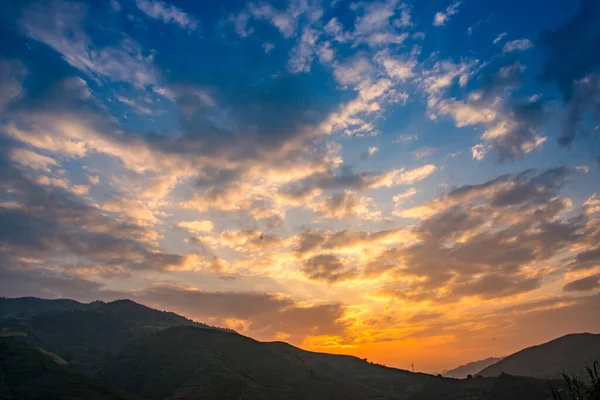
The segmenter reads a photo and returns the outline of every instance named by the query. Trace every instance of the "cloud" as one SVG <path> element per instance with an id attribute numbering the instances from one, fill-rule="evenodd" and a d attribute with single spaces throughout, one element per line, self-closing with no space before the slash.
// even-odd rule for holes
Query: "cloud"
<path id="1" fill-rule="evenodd" d="M 113 81 L 127 82 L 137 87 L 143 87 L 158 83 L 158 74 L 152 63 L 151 58 L 145 57 L 139 45 L 130 38 L 124 35 L 120 38 L 118 47 L 110 47 L 98 48 L 93 45 L 91 40 L 82 29 L 82 24 L 88 13 L 87 7 L 82 4 L 55 0 L 48 3 L 35 3 L 25 9 L 21 24 L 23 32 L 31 38 L 47 45 L 57 51 L 72 66 L 94 78 L 107 78 Z"/>
<path id="2" fill-rule="evenodd" d="M 486 147 L 482 144 L 478 144 L 474 146 L 471 149 L 472 158 L 476 160 L 480 161 L 484 159 L 487 152 L 487 151 Z"/>
<path id="3" fill-rule="evenodd" d="M 486 142 L 483 148 L 475 146 L 477 158 L 483 158 L 488 148 L 494 150 L 500 161 L 507 159 L 515 159 L 542 147 L 547 138 L 541 133 L 546 122 L 547 112 L 545 102 L 540 98 L 535 96 L 525 99 L 511 98 L 510 93 L 520 86 L 520 77 L 525 68 L 518 62 L 500 68 L 490 76 L 486 76 L 481 79 L 483 83 L 480 89 L 471 92 L 462 100 L 433 98 L 430 102 L 431 117 L 436 118 L 440 115 L 448 115 L 453 118 L 457 127 L 462 127 L 476 125 L 483 125 L 486 129 L 480 138 Z"/>
<path id="4" fill-rule="evenodd" d="M 588 276 L 571 282 L 570 282 L 563 286 L 563 291 L 568 292 L 579 292 L 592 290 L 600 287 L 600 274 Z"/>
<path id="5" fill-rule="evenodd" d="M 22 93 L 21 83 L 27 73 L 27 71 L 23 63 L 17 60 L 8 60 L 0 58 L 0 112 Z"/>
<path id="6" fill-rule="evenodd" d="M 402 44 L 408 37 L 408 32 L 398 32 L 397 28 L 406 28 L 411 26 L 410 10 L 407 4 L 394 0 L 378 1 L 364 4 L 362 3 L 355 4 L 353 7 L 357 14 L 353 31 L 346 33 L 347 38 L 354 41 L 353 46 L 357 46 L 362 43 L 366 43 L 371 47 L 379 47 L 391 44 Z M 343 33 L 340 32 L 339 26 L 336 25 L 332 30 L 336 37 L 343 37 Z"/>
<path id="7" fill-rule="evenodd" d="M 315 56 L 317 41 L 320 35 L 317 31 L 307 26 L 303 31 L 300 40 L 294 49 L 291 50 L 290 58 L 288 62 L 288 67 L 292 73 L 309 72 Z"/>
<path id="8" fill-rule="evenodd" d="M 263 44 L 263 48 L 266 54 L 270 53 L 275 47 L 272 43 L 266 42 Z"/>
<path id="9" fill-rule="evenodd" d="M 169 309 L 195 319 L 217 325 L 239 328 L 228 323 L 243 322 L 241 332 L 263 340 L 275 340 L 278 334 L 285 333 L 291 343 L 300 344 L 307 336 L 324 335 L 342 335 L 347 328 L 342 320 L 346 308 L 339 303 L 329 304 L 302 305 L 286 296 L 273 293 L 257 292 L 210 292 L 174 285 L 153 286 L 138 293 L 134 298 L 149 305 Z"/>
<path id="10" fill-rule="evenodd" d="M 458 13 L 458 9 L 461 4 L 461 1 L 456 1 L 450 5 L 443 11 L 437 12 L 434 17 L 433 26 L 443 26 L 449 21 L 450 17 Z"/>
<path id="11" fill-rule="evenodd" d="M 479 185 L 464 186 L 428 203 L 397 213 L 402 216 L 421 217 L 420 223 L 413 228 L 413 232 L 421 240 L 407 245 L 388 248 L 369 258 L 371 274 L 392 273 L 395 278 L 383 285 L 379 294 L 411 302 L 436 301 L 443 303 L 454 302 L 464 297 L 477 297 L 482 300 L 515 296 L 541 288 L 544 265 L 555 256 L 568 254 L 568 249 L 576 245 L 586 246 L 596 228 L 590 228 L 582 214 L 570 218 L 567 213 L 571 207 L 570 200 L 561 198 L 558 193 L 570 175 L 577 172 L 576 168 L 561 167 L 540 172 L 528 171 L 513 176 L 505 175 Z M 592 249 L 575 256 L 569 266 L 593 266 L 594 254 Z"/>
<path id="12" fill-rule="evenodd" d="M 315 203 L 314 210 L 322 215 L 326 218 L 337 219 L 349 218 L 354 217 L 364 219 L 378 220 L 382 218 L 380 211 L 376 211 L 376 208 L 372 199 L 367 197 L 359 197 L 352 191 L 347 190 L 342 193 L 334 194 L 327 198 L 321 203 Z"/>
<path id="13" fill-rule="evenodd" d="M 176 227 L 185 229 L 189 231 L 190 233 L 195 234 L 203 233 L 207 232 L 211 232 L 214 228 L 213 221 L 205 220 L 203 221 L 181 221 L 176 224 Z"/>
<path id="14" fill-rule="evenodd" d="M 413 184 L 421 181 L 425 179 L 432 174 L 437 170 L 436 166 L 432 164 L 427 164 L 420 167 L 418 167 L 412 170 L 405 171 L 400 173 L 398 177 L 394 180 L 395 184 Z"/>
<path id="15" fill-rule="evenodd" d="M 303 180 L 296 183 L 294 187 L 283 192 L 289 195 L 304 196 L 311 194 L 316 190 L 325 190 L 352 189 L 358 191 L 413 184 L 424 180 L 437 171 L 437 167 L 432 164 L 426 164 L 421 166 L 410 169 L 403 168 L 395 169 L 383 172 L 354 172 L 348 168 L 342 169 L 339 174 L 335 174 L 334 171 L 329 171 L 312 175 Z"/>
<path id="16" fill-rule="evenodd" d="M 322 254 L 314 256 L 304 261 L 302 268 L 302 272 L 307 275 L 308 278 L 312 280 L 325 282 L 331 284 L 342 282 L 346 280 L 350 280 L 356 277 L 356 270 L 347 268 L 345 264 L 340 258 L 333 255 Z"/>
<path id="17" fill-rule="evenodd" d="M 600 44 L 600 29 L 596 22 L 600 15 L 600 5 L 592 0 L 585 0 L 580 2 L 580 6 L 577 12 L 568 20 L 553 30 L 543 32 L 539 41 L 541 46 L 546 51 L 546 59 L 541 76 L 542 81 L 554 83 L 562 93 L 565 109 L 561 125 L 561 134 L 558 139 L 559 144 L 566 147 L 570 146 L 577 137 L 594 137 L 589 135 L 591 129 L 586 127 L 584 115 L 589 114 L 597 123 L 600 113 L 596 106 L 599 80 L 597 74 L 600 67 L 600 57 L 595 50 Z"/>
<path id="18" fill-rule="evenodd" d="M 145 106 L 136 102 L 136 101 L 130 99 L 122 96 L 117 96 L 114 97 L 116 97 L 118 101 L 129 106 L 138 112 L 138 113 L 147 115 L 152 113 L 152 110 Z"/>
<path id="19" fill-rule="evenodd" d="M 54 159 L 34 152 L 30 150 L 22 148 L 16 148 L 11 151 L 10 156 L 12 160 L 22 165 L 22 166 L 39 170 L 49 173 L 50 171 L 50 167 L 57 167 L 59 166 L 58 162 Z"/>
<path id="20" fill-rule="evenodd" d="M 497 35 L 495 39 L 493 40 L 493 44 L 495 45 L 501 42 L 503 39 L 507 34 L 507 32 L 506 31 Z"/>
<path id="21" fill-rule="evenodd" d="M 182 28 L 193 32 L 198 26 L 197 20 L 193 17 L 187 14 L 180 9 L 172 5 L 170 5 L 160 0 L 136 0 L 136 5 L 139 9 L 141 11 L 149 17 L 163 21 L 165 23 L 174 23 L 178 25 Z"/>
<path id="22" fill-rule="evenodd" d="M 436 150 L 437 149 L 432 148 L 428 148 L 424 147 L 426 148 L 421 148 L 412 152 L 414 160 L 420 160 L 424 158 L 426 158 L 434 154 Z"/>
<path id="23" fill-rule="evenodd" d="M 361 160 L 365 160 L 369 159 L 379 151 L 379 148 L 374 146 L 370 147 L 369 147 L 367 151 L 362 153 L 361 154 Z"/>
<path id="24" fill-rule="evenodd" d="M 580 252 L 576 255 L 571 265 L 571 269 L 576 270 L 584 270 L 593 268 L 600 265 L 600 247 L 593 247 Z"/>
<path id="25" fill-rule="evenodd" d="M 418 135 L 414 134 L 400 134 L 394 141 L 394 143 L 408 143 L 414 141 L 418 139 Z"/>
<path id="26" fill-rule="evenodd" d="M 408 210 L 403 214 L 406 216 L 427 217 L 455 206 L 481 199 L 487 199 L 496 206 L 514 206 L 527 202 L 532 202 L 539 205 L 550 201 L 566 183 L 568 178 L 573 174 L 581 172 L 581 168 L 575 167 L 563 166 L 541 171 L 527 170 L 515 175 L 504 175 L 481 184 L 473 185 L 466 185 L 453 190 L 441 197 Z"/>
<path id="27" fill-rule="evenodd" d="M 529 49 L 533 47 L 533 43 L 528 39 L 518 39 L 505 43 L 505 44 L 503 48 L 503 52 L 507 53 L 511 53 L 517 51 L 524 51 Z"/>
<path id="28" fill-rule="evenodd" d="M 405 191 L 405 192 L 398 194 L 393 197 L 393 200 L 396 206 L 400 205 L 401 204 L 407 199 L 412 197 L 416 195 L 418 192 L 415 188 L 410 188 Z"/>

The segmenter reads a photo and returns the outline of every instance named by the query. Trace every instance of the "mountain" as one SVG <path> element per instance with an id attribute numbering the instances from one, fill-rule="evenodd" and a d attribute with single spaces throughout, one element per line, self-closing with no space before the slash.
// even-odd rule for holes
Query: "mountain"
<path id="1" fill-rule="evenodd" d="M 99 362 L 105 357 L 116 354 L 129 343 L 147 336 L 155 332 L 174 326 L 192 326 L 204 329 L 220 329 L 193 321 L 173 313 L 155 310 L 129 300 L 119 300 L 107 303 L 99 301 L 87 304 L 69 300 L 46 300 L 29 298 L 15 299 L 1 298 L 0 303 L 0 337 L 16 336 L 33 347 L 40 347 L 62 356 L 73 370 L 86 373 L 92 373 Z"/>
<path id="2" fill-rule="evenodd" d="M 101 380 L 149 399 L 253 399 L 298 400 L 304 399 L 325 400 L 394 399 L 417 400 L 502 399 L 509 394 L 515 399 L 545 399 L 551 397 L 546 382 L 528 378 L 511 377 L 458 380 L 400 370 L 370 363 L 355 357 L 308 352 L 282 342 L 264 343 L 233 333 L 182 326 L 170 328 L 137 341 L 124 348 L 119 355 L 106 360 L 96 376 Z"/>
<path id="3" fill-rule="evenodd" d="M 144 399 L 303 400 L 351 400 L 368 399 L 391 400 L 450 400 L 549 399 L 551 395 L 546 382 L 538 379 L 505 375 L 493 378 L 453 379 L 402 370 L 371 363 L 356 357 L 305 351 L 283 342 L 260 342 L 228 330 L 211 327 L 171 313 L 155 310 L 129 300 L 110 302 L 79 303 L 69 300 L 0 299 L 0 339 L 3 343 L 0 376 L 0 399 L 36 399 L 46 392 L 48 399 L 70 398 L 113 399 L 137 396 Z"/>
<path id="4" fill-rule="evenodd" d="M 24 343 L 13 338 L 0 338 L 0 399 L 4 400 L 31 399 L 79 399 L 101 400 L 137 399 L 137 396 L 112 387 L 96 379 L 76 374 L 72 372 L 66 367 L 66 363 L 57 356 L 42 350 L 29 347 Z"/>
<path id="5" fill-rule="evenodd" d="M 585 376 L 584 366 L 591 365 L 596 360 L 600 360 L 600 334 L 581 333 L 567 335 L 543 344 L 523 349 L 480 371 L 479 374 L 485 377 L 494 377 L 502 373 L 546 379 L 555 379 L 564 371 L 572 375 Z"/>
<path id="6" fill-rule="evenodd" d="M 470 375 L 474 376 L 481 370 L 502 360 L 502 357 L 492 357 L 482 360 L 471 362 L 466 364 L 450 370 L 445 371 L 441 374 L 445 377 L 460 379 L 466 378 Z"/>

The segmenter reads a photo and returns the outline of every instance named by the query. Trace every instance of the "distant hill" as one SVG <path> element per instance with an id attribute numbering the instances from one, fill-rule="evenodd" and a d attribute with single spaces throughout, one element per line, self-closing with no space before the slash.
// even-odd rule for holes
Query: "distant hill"
<path id="1" fill-rule="evenodd" d="M 540 345 L 527 348 L 513 354 L 490 366 L 485 368 L 479 372 L 482 376 L 489 377 L 499 376 L 502 372 L 512 375 L 534 377 L 544 379 L 552 379 L 557 378 L 563 370 L 569 374 L 583 376 L 585 372 L 584 367 L 591 364 L 596 360 L 600 361 L 600 334 L 583 333 L 579 334 L 570 334 Z"/>
<path id="2" fill-rule="evenodd" d="M 502 357 L 492 357 L 482 360 L 471 362 L 466 364 L 450 370 L 444 372 L 441 374 L 445 377 L 460 379 L 464 379 L 469 375 L 475 376 L 481 370 L 502 360 Z"/>
<path id="3" fill-rule="evenodd" d="M 137 396 L 112 387 L 96 379 L 76 374 L 70 371 L 57 356 L 38 349 L 30 348 L 24 343 L 13 338 L 0 338 L 0 399 L 77 399 L 104 400 L 137 399 Z"/>
<path id="4" fill-rule="evenodd" d="M 116 354 L 129 343 L 147 336 L 155 332 L 174 326 L 192 326 L 205 329 L 220 329 L 196 322 L 170 312 L 159 311 L 128 300 L 119 300 L 107 303 L 98 301 L 87 304 L 69 300 L 47 300 L 31 298 L 6 299 L 0 298 L 0 336 L 7 337 L 14 336 L 34 347 L 41 347 L 60 355 L 75 371 L 91 373 L 99 362 L 105 357 Z"/>

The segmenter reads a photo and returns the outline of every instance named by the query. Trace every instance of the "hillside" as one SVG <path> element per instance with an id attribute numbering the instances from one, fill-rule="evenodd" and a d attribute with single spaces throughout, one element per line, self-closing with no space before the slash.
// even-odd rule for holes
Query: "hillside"
<path id="1" fill-rule="evenodd" d="M 136 399 L 136 396 L 114 388 L 98 380 L 71 372 L 58 357 L 50 353 L 45 352 L 39 349 L 30 348 L 23 343 L 12 338 L 0 338 L 0 400 L 19 399 L 91 399 L 113 400 L 122 399 Z"/>
<path id="2" fill-rule="evenodd" d="M 355 399 L 396 399 L 417 400 L 500 399 L 510 392 L 514 399 L 545 399 L 550 397 L 546 382 L 524 378 L 506 377 L 491 379 L 454 380 L 425 374 L 418 374 L 368 363 L 355 357 L 308 352 L 283 343 L 263 343 L 237 334 L 186 327 L 173 327 L 133 343 L 103 365 L 97 376 L 113 385 L 151 399 L 171 398 L 176 399 L 200 399 L 211 398 L 234 399 L 273 399 L 277 400 L 324 399 L 334 400 Z"/>
<path id="3" fill-rule="evenodd" d="M 482 360 L 471 362 L 466 364 L 450 370 L 445 371 L 441 374 L 445 377 L 460 379 L 466 378 L 470 375 L 474 376 L 480 371 L 485 368 L 498 362 L 503 359 L 500 357 L 492 357 Z"/>
<path id="4" fill-rule="evenodd" d="M 214 329 L 207 325 L 195 322 L 173 313 L 155 310 L 128 300 L 120 300 L 108 303 L 98 301 L 88 304 L 80 303 L 70 300 L 48 300 L 25 298 L 21 299 L 0 299 L 0 336 L 6 337 L 15 336 L 34 347 L 41 347 L 59 355 L 69 363 L 70 368 L 81 372 L 92 373 L 96 365 L 105 357 L 116 354 L 129 343 L 147 336 L 155 332 L 174 326 L 186 325 L 206 329 Z"/>
<path id="5" fill-rule="evenodd" d="M 600 334 L 581 333 L 567 335 L 543 344 L 527 348 L 511 355 L 479 372 L 482 376 L 489 377 L 497 376 L 503 372 L 508 374 L 546 379 L 553 379 L 558 377 L 560 373 L 564 371 L 570 374 L 583 376 L 585 364 L 592 365 L 593 361 L 600 360 Z"/>
<path id="6" fill-rule="evenodd" d="M 172 313 L 158 311 L 128 300 L 107 303 L 95 302 L 87 304 L 64 300 L 27 299 L 0 299 L 1 313 L 0 334 L 5 342 L 34 361 L 36 373 L 32 375 L 27 367 L 12 374 L 3 374 L 4 383 L 0 387 L 0 399 L 19 398 L 33 398 L 44 391 L 60 394 L 48 398 L 97 398 L 95 391 L 105 391 L 105 399 L 120 398 L 122 392 L 114 391 L 113 386 L 146 399 L 302 400 L 307 399 L 350 400 L 354 399 L 407 400 L 443 400 L 550 399 L 550 393 L 546 381 L 504 375 L 498 378 L 479 378 L 459 380 L 406 371 L 370 363 L 357 357 L 309 352 L 282 342 L 260 342 L 227 330 L 215 329 Z M 15 397 L 12 389 L 24 387 L 34 392 Z M 19 356 L 11 356 L 11 361 L 2 368 L 9 370 Z M 72 395 L 74 390 L 89 391 L 89 395 Z M 12 397 L 2 395 L 3 390 Z M 72 388 L 65 381 L 73 382 Z"/>

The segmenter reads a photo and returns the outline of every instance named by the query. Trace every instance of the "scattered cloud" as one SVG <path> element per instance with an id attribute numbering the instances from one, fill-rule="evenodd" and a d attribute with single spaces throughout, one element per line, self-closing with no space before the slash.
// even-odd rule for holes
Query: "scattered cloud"
<path id="1" fill-rule="evenodd" d="M 441 26 L 445 25 L 452 16 L 458 13 L 458 9 L 461 4 L 461 1 L 456 1 L 450 5 L 443 11 L 437 12 L 434 17 L 433 26 Z"/>
<path id="2" fill-rule="evenodd" d="M 140 11 L 141 11 L 149 17 L 163 21 L 165 23 L 174 23 L 178 25 L 182 28 L 193 32 L 198 27 L 198 23 L 195 18 L 184 12 L 180 9 L 174 6 L 159 0 L 136 0 L 136 4 Z"/>
<path id="3" fill-rule="evenodd" d="M 517 51 L 524 51 L 529 49 L 533 47 L 533 43 L 528 39 L 518 39 L 505 43 L 505 44 L 503 48 L 503 52 L 508 53 L 514 52 Z"/>

